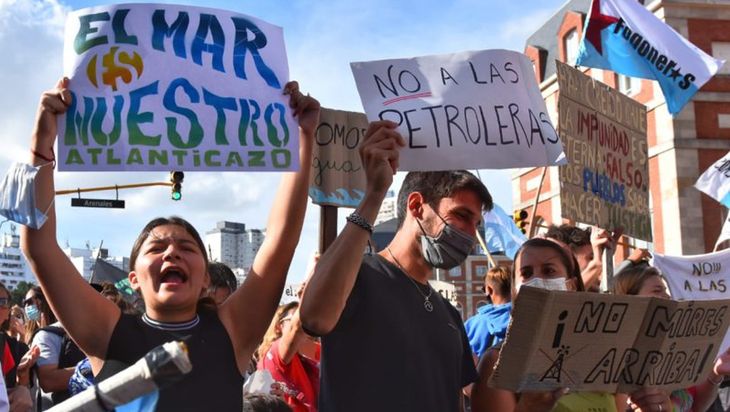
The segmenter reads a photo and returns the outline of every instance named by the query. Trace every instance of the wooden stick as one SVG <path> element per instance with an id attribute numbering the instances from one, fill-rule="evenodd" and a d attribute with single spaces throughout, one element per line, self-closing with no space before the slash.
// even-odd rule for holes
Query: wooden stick
<path id="1" fill-rule="evenodd" d="M 497 267 L 496 261 L 494 259 L 490 253 L 487 248 L 484 240 L 479 232 L 480 231 L 476 231 L 476 235 L 478 240 L 486 255 L 490 264 L 493 267 Z"/>
<path id="2" fill-rule="evenodd" d="M 547 170 L 547 166 L 544 166 L 542 172 L 538 188 L 536 193 L 531 215 L 530 222 L 529 233 L 528 238 L 532 238 L 535 235 L 536 231 L 535 223 L 537 218 L 536 213 L 539 201 L 540 193 L 543 185 Z"/>

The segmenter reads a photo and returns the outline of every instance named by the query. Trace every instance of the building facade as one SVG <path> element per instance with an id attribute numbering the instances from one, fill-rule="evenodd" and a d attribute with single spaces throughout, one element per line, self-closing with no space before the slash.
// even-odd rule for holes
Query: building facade
<path id="1" fill-rule="evenodd" d="M 233 269 L 242 269 L 238 272 L 246 273 L 250 270 L 255 256 L 264 241 L 265 233 L 258 229 L 246 229 L 245 224 L 236 222 L 223 221 L 216 223 L 216 228 L 206 232 L 205 241 L 210 260 L 224 263 Z M 237 276 L 242 282 L 242 276 Z"/>
<path id="2" fill-rule="evenodd" d="M 395 192 L 391 190 L 387 192 L 386 196 L 383 201 L 379 210 L 378 214 L 375 219 L 374 226 L 376 226 L 384 222 L 397 218 L 397 204 L 396 206 L 397 198 Z"/>
<path id="3" fill-rule="evenodd" d="M 91 279 L 97 258 L 100 258 L 117 267 L 127 272 L 129 271 L 128 266 L 128 258 L 116 257 L 110 258 L 108 254 L 108 250 L 104 248 L 90 248 L 87 244 L 87 248 L 80 248 L 66 247 L 62 249 L 77 270 L 87 282 Z M 125 261 L 126 263 L 126 267 L 122 267 Z"/>
<path id="4" fill-rule="evenodd" d="M 36 280 L 31 270 L 27 261 L 20 248 L 20 237 L 17 231 L 16 225 L 11 224 L 10 229 L 10 233 L 4 233 L 2 236 L 2 242 L 0 245 L 0 280 L 8 289 L 13 290 L 17 287 L 20 282 L 36 283 Z"/>
<path id="5" fill-rule="evenodd" d="M 724 206 L 692 187 L 699 175 L 730 150 L 730 64 L 726 64 L 717 75 L 704 86 L 675 118 L 670 115 L 657 82 L 618 75 L 610 71 L 582 68 L 586 74 L 624 93 L 647 107 L 647 135 L 650 202 L 653 236 L 652 245 L 628 239 L 625 243 L 672 255 L 702 254 L 711 251 L 720 232 L 726 212 Z M 558 86 L 555 59 L 574 64 L 587 15 L 590 8 L 590 0 L 570 0 L 526 41 L 525 53 L 533 62 L 536 77 L 554 125 L 558 126 Z M 643 2 L 648 9 L 698 47 L 717 58 L 730 60 L 730 2 L 705 0 L 648 0 Z M 561 216 L 560 187 L 557 167 L 550 167 L 547 171 L 540 193 L 536 216 L 539 222 L 560 224 L 563 220 Z M 514 208 L 531 210 L 538 191 L 542 168 L 527 168 L 514 171 L 512 179 Z M 629 251 L 621 246 L 615 259 L 622 259 Z"/>

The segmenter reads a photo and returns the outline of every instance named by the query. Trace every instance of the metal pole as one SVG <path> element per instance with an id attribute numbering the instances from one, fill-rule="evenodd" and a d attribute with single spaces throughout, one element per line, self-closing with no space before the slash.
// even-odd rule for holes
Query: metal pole
<path id="1" fill-rule="evenodd" d="M 124 185 L 120 185 L 97 187 L 87 188 L 83 189 L 77 188 L 78 189 L 59 190 L 55 192 L 55 195 L 62 195 L 86 192 L 100 191 L 115 190 L 123 189 L 144 187 L 155 186 L 172 186 L 172 182 L 153 182 L 151 183 L 140 183 Z"/>

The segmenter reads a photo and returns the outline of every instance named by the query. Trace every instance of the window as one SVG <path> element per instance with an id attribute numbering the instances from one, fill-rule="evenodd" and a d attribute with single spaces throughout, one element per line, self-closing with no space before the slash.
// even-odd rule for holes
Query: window
<path id="1" fill-rule="evenodd" d="M 730 42 L 712 42 L 712 56 L 718 59 L 725 60 L 727 61 L 719 70 L 718 74 L 730 74 Z"/>
<path id="2" fill-rule="evenodd" d="M 462 271 L 461 266 L 457 266 L 447 271 L 450 277 L 458 277 L 462 276 Z"/>
<path id="3" fill-rule="evenodd" d="M 568 64 L 575 64 L 577 58 L 579 46 L 579 41 L 577 29 L 573 29 L 566 34 L 564 38 L 565 62 Z"/>
<path id="4" fill-rule="evenodd" d="M 617 74 L 616 82 L 618 90 L 622 93 L 628 96 L 638 93 L 640 86 L 640 80 L 632 77 L 623 75 L 621 74 Z"/>

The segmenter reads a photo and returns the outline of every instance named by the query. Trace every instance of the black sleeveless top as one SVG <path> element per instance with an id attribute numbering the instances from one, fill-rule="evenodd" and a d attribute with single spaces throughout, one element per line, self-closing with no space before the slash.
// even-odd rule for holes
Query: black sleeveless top
<path id="1" fill-rule="evenodd" d="M 95 378 L 97 383 L 133 364 L 153 348 L 172 340 L 182 340 L 186 342 L 193 370 L 180 381 L 160 391 L 156 411 L 231 411 L 240 412 L 243 406 L 242 393 L 243 377 L 238 370 L 232 343 L 223 325 L 215 312 L 203 311 L 199 313 L 199 322 L 190 322 L 184 325 L 159 324 L 146 318 L 130 315 L 122 314 L 112 334 L 103 368 Z"/>

